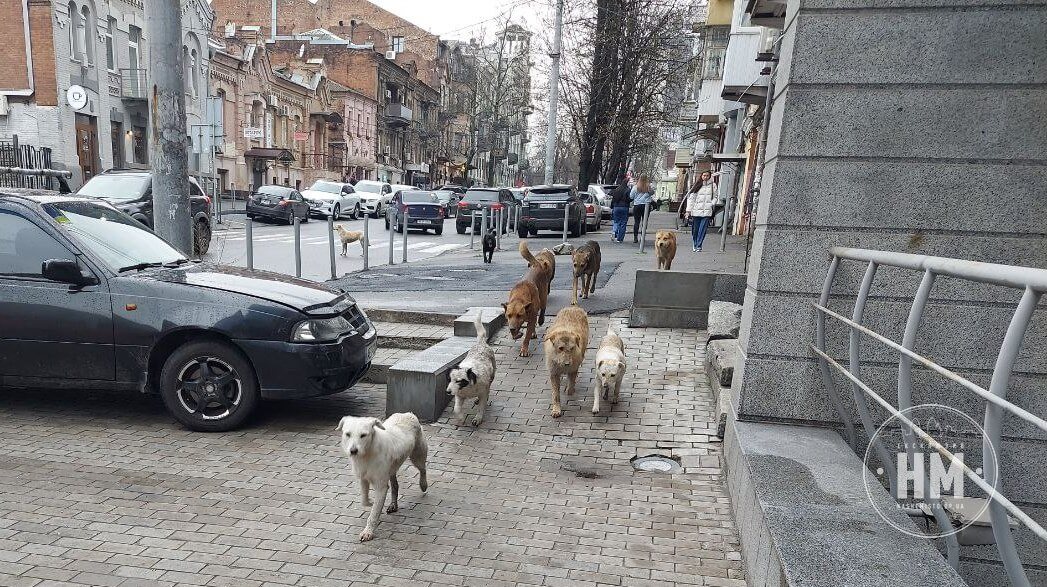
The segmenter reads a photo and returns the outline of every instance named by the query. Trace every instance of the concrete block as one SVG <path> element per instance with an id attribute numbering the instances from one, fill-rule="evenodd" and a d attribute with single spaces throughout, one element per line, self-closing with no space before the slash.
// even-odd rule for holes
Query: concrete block
<path id="1" fill-rule="evenodd" d="M 717 436 L 723 438 L 726 424 L 726 420 L 731 411 L 731 405 L 732 397 L 731 388 L 735 365 L 738 360 L 738 348 L 736 340 L 728 339 L 710 341 L 706 348 L 704 365 L 715 407 L 715 419 L 717 423 Z"/>
<path id="2" fill-rule="evenodd" d="M 848 585 L 858 587 L 888 585 L 928 585 L 961 587 L 966 584 L 927 541 L 901 533 L 876 514 L 868 500 L 874 498 L 895 524 L 916 528 L 905 515 L 895 510 L 892 498 L 885 492 L 867 493 L 862 477 L 864 466 L 837 434 L 829 430 L 794 426 L 740 422 L 731 419 L 725 444 L 737 446 L 727 449 L 726 468 L 745 468 L 749 474 L 735 477 L 747 487 L 730 486 L 736 519 L 760 520 L 772 546 L 765 558 L 760 557 L 759 533 L 741 532 L 748 576 L 762 578 L 764 584 L 774 584 L 773 579 L 756 565 L 766 559 L 766 569 L 774 568 L 770 561 L 776 560 L 786 585 Z M 750 489 L 755 493 L 758 516 L 737 510 L 747 503 L 735 501 Z"/>
<path id="3" fill-rule="evenodd" d="M 730 339 L 736 339 L 739 333 L 742 311 L 742 305 L 738 303 L 711 300 L 709 309 L 707 333 L 707 340 Z"/>
<path id="4" fill-rule="evenodd" d="M 637 270 L 630 322 L 630 327 L 667 327 L 706 328 L 708 321 L 709 304 L 717 292 L 731 301 L 737 301 L 744 289 L 745 276 L 741 274 L 643 270 Z"/>
<path id="5" fill-rule="evenodd" d="M 457 365 L 475 342 L 475 338 L 453 337 L 398 362 L 388 369 L 387 376 L 386 413 L 411 412 L 424 422 L 433 422 L 439 418 L 449 401 L 446 387 L 449 381 L 449 371 Z"/>
<path id="6" fill-rule="evenodd" d="M 471 337 L 475 338 L 476 335 L 474 323 L 476 312 L 482 312 L 483 317 L 482 321 L 485 327 L 487 333 L 488 341 L 492 340 L 495 336 L 498 330 L 506 324 L 506 319 L 502 307 L 470 307 L 466 313 L 456 318 L 454 322 L 454 336 L 463 337 Z"/>

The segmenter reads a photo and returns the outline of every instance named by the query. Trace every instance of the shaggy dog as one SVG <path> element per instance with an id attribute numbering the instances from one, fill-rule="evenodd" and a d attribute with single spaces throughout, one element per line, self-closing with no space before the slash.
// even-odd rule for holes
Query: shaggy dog
<path id="1" fill-rule="evenodd" d="M 341 242 L 342 248 L 341 256 L 347 256 L 347 249 L 349 244 L 355 242 L 360 242 L 363 256 L 366 246 L 363 240 L 363 232 L 359 231 L 351 231 L 346 229 L 341 225 L 336 225 L 335 228 L 338 233 L 339 238 Z"/>
<path id="2" fill-rule="evenodd" d="M 546 306 L 551 283 L 555 273 L 555 258 L 550 250 L 545 249 L 536 256 L 529 251 L 526 241 L 520 241 L 519 250 L 522 257 L 528 261 L 529 269 L 525 275 L 510 291 L 508 302 L 502 304 L 513 341 L 521 338 L 521 330 L 526 324 L 526 333 L 521 345 L 520 356 L 525 357 L 530 356 L 529 343 L 534 338 L 536 326 L 544 324 Z"/>
<path id="3" fill-rule="evenodd" d="M 670 270 L 677 250 L 677 239 L 674 232 L 667 230 L 660 230 L 656 233 L 655 246 L 656 254 L 658 265 L 658 269 Z"/>
<path id="4" fill-rule="evenodd" d="M 576 304 L 579 296 L 578 288 L 579 278 L 581 278 L 581 298 L 587 299 L 591 293 L 595 292 L 596 286 L 596 280 L 601 266 L 601 253 L 599 244 L 595 241 L 589 240 L 583 245 L 574 250 L 572 255 L 573 269 L 573 303 Z"/>
<path id="5" fill-rule="evenodd" d="M 619 400 L 620 389 L 626 370 L 626 360 L 623 341 L 609 324 L 607 333 L 602 339 L 596 355 L 596 373 L 594 389 L 594 400 L 592 410 L 593 415 L 600 413 L 602 399 L 606 401 L 613 387 L 613 394 L 610 398 L 611 404 L 616 404 Z"/>
<path id="6" fill-rule="evenodd" d="M 374 531 L 388 492 L 391 487 L 392 501 L 386 511 L 392 513 L 398 510 L 398 483 L 396 475 L 401 465 L 409 458 L 420 474 L 420 488 L 424 493 L 427 489 L 426 465 L 428 445 L 417 417 L 411 413 L 397 413 L 390 416 L 383 422 L 376 418 L 343 416 L 337 427 L 341 434 L 340 448 L 350 457 L 361 488 L 362 502 L 365 507 L 371 506 L 371 510 L 359 539 L 363 542 L 374 539 Z M 370 489 L 373 484 L 376 492 L 373 504 L 370 498 Z"/>
<path id="7" fill-rule="evenodd" d="M 560 396 L 561 377 L 567 375 L 567 395 L 574 395 L 578 372 L 583 361 L 588 341 L 589 332 L 587 314 L 581 307 L 573 305 L 561 309 L 544 337 L 544 349 L 546 366 L 549 373 L 552 390 L 552 401 L 551 414 L 554 419 L 562 415 Z"/>
<path id="8" fill-rule="evenodd" d="M 492 263 L 495 250 L 497 246 L 497 234 L 494 228 L 488 230 L 482 239 L 483 261 L 485 263 Z"/>
<path id="9" fill-rule="evenodd" d="M 495 357 L 494 352 L 487 342 L 487 333 L 482 321 L 482 313 L 478 311 L 474 322 L 478 340 L 459 365 L 451 371 L 447 392 L 455 397 L 454 412 L 458 425 L 463 425 L 465 420 L 464 405 L 466 400 L 474 397 L 478 410 L 471 423 L 476 426 L 482 423 L 487 405 L 491 386 L 496 372 Z"/>

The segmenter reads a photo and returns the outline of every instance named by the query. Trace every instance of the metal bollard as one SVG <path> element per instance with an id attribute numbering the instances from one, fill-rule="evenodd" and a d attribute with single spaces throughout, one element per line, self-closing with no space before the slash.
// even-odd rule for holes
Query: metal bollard
<path id="1" fill-rule="evenodd" d="M 570 205 L 568 202 L 565 206 L 564 211 L 563 234 L 563 241 L 566 242 L 568 238 L 568 233 L 569 215 Z"/>
<path id="2" fill-rule="evenodd" d="M 473 250 L 475 249 L 476 215 L 476 209 L 471 212 L 470 226 L 469 230 L 470 234 L 470 249 Z"/>
<path id="3" fill-rule="evenodd" d="M 254 221 L 250 218 L 246 218 L 245 223 L 245 239 L 246 245 L 247 267 L 249 269 L 254 269 L 253 256 L 253 225 Z"/>
<path id="4" fill-rule="evenodd" d="M 296 277 L 301 277 L 301 245 L 300 222 L 296 215 L 293 220 L 294 238 L 295 262 L 295 273 Z"/>
<path id="5" fill-rule="evenodd" d="M 363 218 L 363 234 L 364 232 L 363 241 L 363 270 L 365 271 L 369 269 L 369 245 L 370 247 L 369 238 L 369 215 L 365 214 Z"/>
<path id="6" fill-rule="evenodd" d="M 650 203 L 644 203 L 644 213 L 642 222 L 642 226 L 640 228 L 641 233 L 640 242 L 639 253 L 645 253 L 646 233 L 650 210 Z"/>
<path id="7" fill-rule="evenodd" d="M 405 204 L 404 208 L 403 219 L 403 243 L 402 262 L 407 263 L 408 261 L 408 254 L 409 212 L 409 208 Z"/>
<path id="8" fill-rule="evenodd" d="M 332 213 L 328 218 L 329 250 L 330 262 L 331 278 L 333 279 L 337 278 L 337 272 L 335 252 L 334 225 L 334 217 Z"/>
<path id="9" fill-rule="evenodd" d="M 394 225 L 390 218 L 391 214 L 388 208 L 386 211 L 386 218 L 388 222 L 389 231 L 388 265 L 395 265 L 394 256 Z"/>
<path id="10" fill-rule="evenodd" d="M 501 250 L 501 237 L 502 223 L 504 208 L 499 208 L 494 216 L 494 222 L 496 234 L 496 250 Z"/>
<path id="11" fill-rule="evenodd" d="M 223 223 L 222 216 L 222 211 L 221 207 L 222 195 L 219 190 L 216 190 L 215 197 L 215 209 L 216 221 L 219 225 Z"/>
<path id="12" fill-rule="evenodd" d="M 481 213 L 481 224 L 480 228 L 481 240 L 483 235 L 485 235 L 488 229 L 490 221 L 490 208 L 484 206 Z"/>

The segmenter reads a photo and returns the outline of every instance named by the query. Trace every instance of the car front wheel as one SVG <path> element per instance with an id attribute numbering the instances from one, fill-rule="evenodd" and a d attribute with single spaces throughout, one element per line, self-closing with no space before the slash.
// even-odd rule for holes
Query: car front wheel
<path id="1" fill-rule="evenodd" d="M 359 219 L 361 216 L 361 208 L 359 204 L 357 204 L 354 208 L 352 213 L 350 217 L 353 220 Z"/>
<path id="2" fill-rule="evenodd" d="M 336 204 L 335 205 L 332 214 L 334 220 L 338 220 L 341 219 L 341 212 L 340 205 Z"/>
<path id="3" fill-rule="evenodd" d="M 195 254 L 200 255 L 205 255 L 208 251 L 212 236 L 212 231 L 208 222 L 202 219 L 197 221 L 194 227 L 194 235 L 193 246 Z"/>
<path id="4" fill-rule="evenodd" d="M 165 362 L 160 377 L 160 394 L 166 407 L 173 417 L 190 429 L 207 432 L 219 432 L 231 430 L 239 426 L 250 416 L 259 401 L 258 385 L 251 365 L 239 350 L 226 343 L 212 340 L 203 340 L 188 343 L 176 349 Z"/>

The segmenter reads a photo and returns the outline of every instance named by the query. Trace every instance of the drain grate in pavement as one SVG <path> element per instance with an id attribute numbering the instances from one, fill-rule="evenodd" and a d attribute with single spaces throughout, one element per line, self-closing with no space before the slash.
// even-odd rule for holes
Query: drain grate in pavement
<path id="1" fill-rule="evenodd" d="M 640 457 L 635 457 L 631 459 L 632 466 L 638 471 L 664 473 L 679 473 L 683 471 L 682 467 L 677 460 L 666 456 L 653 454 Z"/>

